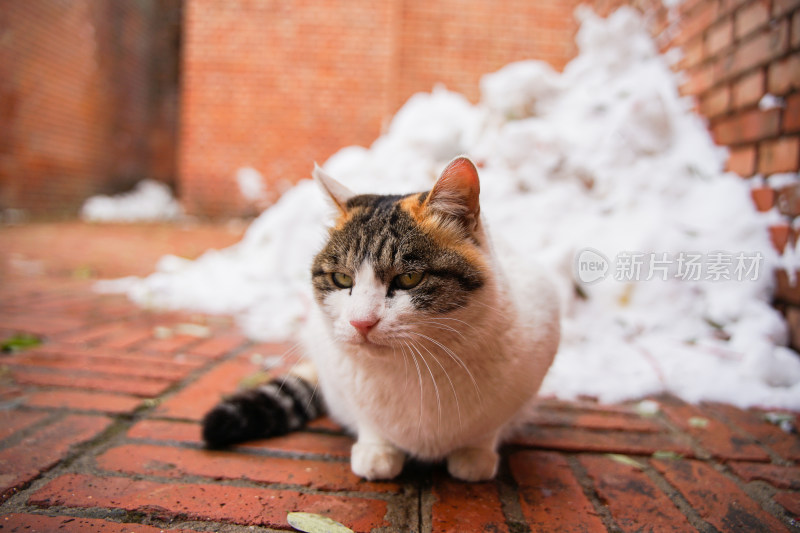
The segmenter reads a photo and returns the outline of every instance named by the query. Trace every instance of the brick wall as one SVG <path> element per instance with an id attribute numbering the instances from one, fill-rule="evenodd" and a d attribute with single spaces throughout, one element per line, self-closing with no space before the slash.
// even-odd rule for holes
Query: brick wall
<path id="1" fill-rule="evenodd" d="M 475 103 L 479 97 L 478 85 L 481 75 L 497 70 L 510 62 L 525 59 L 541 59 L 560 70 L 576 53 L 573 39 L 576 26 L 573 11 L 580 2 L 576 0 L 541 0 L 534 2 L 527 0 L 508 0 L 501 2 L 482 0 L 407 0 L 400 2 L 398 47 L 396 63 L 397 92 L 390 111 L 396 111 L 413 93 L 429 90 L 440 82 L 449 89 L 464 94 Z"/>
<path id="2" fill-rule="evenodd" d="M 25 2 L 0 0 L 0 121 L 0 207 L 24 207 L 41 214 L 74 213 L 86 195 L 122 190 L 146 175 L 174 184 L 190 212 L 209 215 L 244 214 L 254 210 L 240 195 L 234 177 L 238 168 L 251 165 L 265 175 L 274 199 L 284 186 L 306 177 L 313 160 L 323 161 L 343 145 L 371 143 L 408 96 L 440 83 L 476 101 L 480 76 L 518 59 L 539 58 L 560 69 L 575 53 L 572 40 L 576 25 L 571 13 L 579 1 L 402 0 L 368 3 L 225 0 L 186 0 L 182 0 L 115 2 L 29 0 Z M 678 67 L 687 74 L 683 92 L 696 97 L 698 110 L 707 117 L 716 141 L 731 148 L 730 169 L 745 177 L 797 170 L 800 129 L 798 85 L 800 17 L 796 0 L 686 0 L 671 13 L 657 0 L 593 0 L 592 5 L 603 15 L 624 3 L 645 11 L 664 50 L 679 45 L 685 54 Z M 767 91 L 783 99 L 784 106 L 763 111 L 757 104 Z M 795 239 L 789 222 L 774 232 L 778 241 Z M 184 33 L 180 95 L 178 83 L 180 27 Z M 176 137 L 180 143 L 176 169 Z M 181 102 L 179 127 L 177 102 Z"/>
<path id="3" fill-rule="evenodd" d="M 177 38 L 180 20 L 180 0 L 120 2 L 29 0 L 22 2 L 4 0 L 0 1 L 0 193 L 0 209 L 13 208 L 24 209 L 37 216 L 54 217 L 74 215 L 87 195 L 124 189 L 140 178 L 149 176 L 169 182 L 174 175 L 174 127 L 177 108 Z"/>
<path id="4" fill-rule="evenodd" d="M 488 0 L 403 0 L 368 3 L 323 1 L 317 2 L 282 1 L 252 2 L 244 0 L 186 0 L 180 159 L 181 198 L 189 211 L 214 216 L 240 214 L 253 208 L 239 194 L 235 178 L 238 167 L 254 167 L 266 178 L 274 198 L 285 185 L 308 176 L 314 160 L 322 162 L 341 147 L 353 144 L 369 145 L 401 105 L 416 91 L 430 91 L 437 82 L 477 100 L 479 76 L 516 60 L 538 57 L 560 68 L 574 55 L 572 36 L 576 26 L 571 14 L 578 0 L 511 1 L 499 3 Z"/>
<path id="5" fill-rule="evenodd" d="M 689 76 L 682 90 L 698 97 L 700 112 L 709 118 L 711 130 L 717 143 L 731 147 L 730 169 L 744 177 L 750 177 L 757 173 L 766 176 L 776 173 L 795 171 L 799 169 L 800 125 L 798 120 L 800 77 L 800 2 L 784 0 L 751 0 L 747 1 L 687 2 L 681 13 L 688 29 L 680 34 L 677 40 L 684 48 L 686 55 L 681 66 Z M 783 107 L 760 109 L 758 104 L 767 93 L 783 99 Z"/>
<path id="6" fill-rule="evenodd" d="M 387 108 L 389 85 L 387 66 L 391 61 L 394 42 L 393 6 L 392 2 L 358 3 L 277 1 L 273 2 L 250 2 L 243 0 L 188 0 L 186 6 L 179 164 L 182 199 L 189 212 L 217 216 L 243 213 L 249 207 L 239 194 L 235 179 L 237 169 L 246 165 L 257 169 L 277 188 L 282 179 L 294 182 L 307 176 L 313 160 L 323 160 L 346 143 L 369 143 L 376 137 Z"/>

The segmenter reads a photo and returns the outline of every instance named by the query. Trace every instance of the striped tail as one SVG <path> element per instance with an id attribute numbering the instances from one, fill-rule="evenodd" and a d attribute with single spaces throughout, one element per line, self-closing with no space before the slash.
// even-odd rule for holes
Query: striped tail
<path id="1" fill-rule="evenodd" d="M 295 375 L 286 375 L 254 388 L 241 391 L 225 399 L 209 411 L 203 418 L 203 438 L 209 447 L 218 448 L 245 441 L 282 435 L 301 428 L 324 413 L 324 407 L 320 395 L 316 393 L 316 388 L 308 380 Z"/>

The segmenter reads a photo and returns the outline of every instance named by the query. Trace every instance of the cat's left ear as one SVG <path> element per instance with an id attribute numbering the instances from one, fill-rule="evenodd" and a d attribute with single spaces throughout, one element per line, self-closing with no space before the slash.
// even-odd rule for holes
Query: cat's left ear
<path id="1" fill-rule="evenodd" d="M 346 205 L 349 199 L 356 195 L 346 187 L 330 176 L 320 167 L 316 163 L 312 175 L 315 180 L 328 195 L 337 208 L 342 212 L 346 212 Z"/>
<path id="2" fill-rule="evenodd" d="M 447 216 L 459 219 L 469 231 L 474 231 L 478 224 L 480 209 L 479 201 L 480 187 L 477 169 L 470 159 L 464 156 L 459 156 L 452 160 L 444 169 L 425 201 L 427 207 Z"/>

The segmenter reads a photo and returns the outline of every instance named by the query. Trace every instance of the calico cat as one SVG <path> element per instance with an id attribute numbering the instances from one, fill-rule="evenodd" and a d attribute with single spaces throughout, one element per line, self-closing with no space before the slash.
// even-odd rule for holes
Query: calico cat
<path id="1" fill-rule="evenodd" d="M 480 217 L 478 170 L 467 157 L 457 157 L 444 170 L 431 191 L 403 196 L 356 195 L 316 167 L 313 174 L 339 212 L 327 241 L 312 263 L 311 276 L 316 305 L 310 316 L 303 339 L 304 353 L 314 364 L 261 387 L 240 393 L 219 404 L 204 418 L 204 439 L 213 446 L 292 431 L 324 410 L 314 387 L 319 387 L 329 414 L 358 437 L 350 455 L 353 473 L 370 480 L 393 478 L 401 472 L 406 455 L 426 460 L 446 459 L 450 475 L 469 482 L 490 479 L 498 472 L 498 443 L 535 395 L 556 352 L 560 334 L 557 293 L 540 270 L 532 265 L 504 269 L 494 254 Z"/>

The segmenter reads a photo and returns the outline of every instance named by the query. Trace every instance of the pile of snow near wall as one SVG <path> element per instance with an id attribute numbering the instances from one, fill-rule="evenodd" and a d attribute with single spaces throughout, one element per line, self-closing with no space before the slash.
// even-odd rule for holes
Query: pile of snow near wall
<path id="1" fill-rule="evenodd" d="M 139 182 L 132 191 L 113 196 L 98 195 L 91 197 L 84 202 L 81 211 L 81 218 L 86 221 L 95 222 L 142 222 L 172 220 L 179 218 L 183 215 L 182 208 L 174 198 L 170 189 L 166 184 L 150 179 L 146 179 Z"/>
<path id="2" fill-rule="evenodd" d="M 754 210 L 746 181 L 723 171 L 726 152 L 713 145 L 704 122 L 691 111 L 691 103 L 678 95 L 676 77 L 655 47 L 639 14 L 622 8 L 607 19 L 580 10 L 579 54 L 560 74 L 538 61 L 517 62 L 483 78 L 478 106 L 443 88 L 413 96 L 396 115 L 386 133 L 369 148 L 346 147 L 325 162 L 324 170 L 358 193 L 405 193 L 428 190 L 446 163 L 457 154 L 469 154 L 480 166 L 482 212 L 494 241 L 514 247 L 523 257 L 550 266 L 558 280 L 564 304 L 563 344 L 541 393 L 566 398 L 588 395 L 609 403 L 667 391 L 691 402 L 714 400 L 738 405 L 800 408 L 800 361 L 786 345 L 786 324 L 770 304 L 772 271 L 779 259 L 769 243 L 766 218 Z M 194 261 L 165 256 L 150 277 L 116 281 L 114 286 L 147 307 L 236 314 L 245 333 L 255 340 L 286 340 L 297 330 L 312 302 L 309 263 L 324 241 L 331 212 L 315 184 L 308 179 L 296 185 L 253 223 L 240 243 L 220 251 L 211 251 Z"/>

